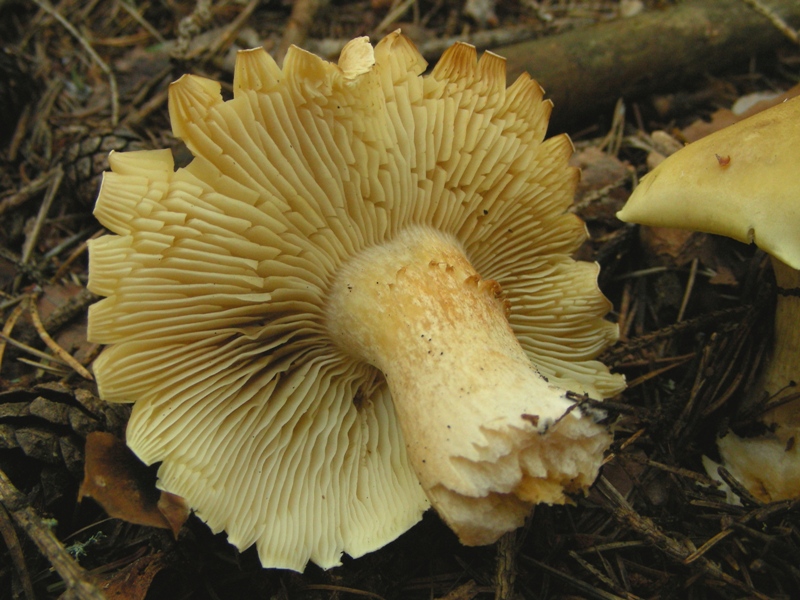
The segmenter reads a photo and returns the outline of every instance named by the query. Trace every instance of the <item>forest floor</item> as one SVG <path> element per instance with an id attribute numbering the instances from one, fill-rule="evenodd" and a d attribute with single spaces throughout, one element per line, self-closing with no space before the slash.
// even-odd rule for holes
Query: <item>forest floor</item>
<path id="1" fill-rule="evenodd" d="M 601 263 L 600 287 L 614 306 L 608 318 L 620 324 L 620 340 L 599 358 L 628 379 L 628 390 L 605 403 L 616 435 L 597 484 L 571 506 L 537 506 L 523 528 L 492 547 L 464 548 L 434 513 L 385 548 L 325 572 L 310 563 L 304 574 L 262 568 L 254 548 L 239 552 L 192 515 L 174 537 L 170 531 L 110 518 L 92 499 L 79 500 L 86 435 L 97 430 L 123 437 L 128 408 L 102 404 L 88 369 L 102 348 L 86 340 L 86 310 L 98 298 L 87 291 L 87 241 L 105 233 L 91 214 L 108 151 L 171 147 L 179 162 L 188 162 L 188 150 L 172 136 L 167 109 L 167 86 L 186 71 L 219 80 L 229 92 L 235 49 L 263 46 L 279 59 L 291 42 L 334 60 L 344 41 L 365 34 L 374 41 L 399 27 L 415 41 L 431 64 L 456 37 L 502 55 L 502 45 L 557 36 L 648 15 L 667 15 L 677 4 L 664 0 L 627 1 L 439 0 L 154 1 L 0 0 L 0 313 L 3 323 L 0 349 L 0 598 L 92 597 L 99 588 L 110 598 L 431 599 L 634 599 L 800 598 L 800 506 L 791 500 L 765 504 L 743 493 L 741 505 L 730 505 L 703 469 L 702 456 L 716 456 L 715 440 L 723 431 L 748 429 L 739 399 L 754 380 L 769 343 L 776 290 L 769 261 L 761 251 L 724 238 L 627 226 L 614 217 L 647 167 L 684 144 L 739 118 L 733 104 L 798 94 L 800 49 L 787 39 L 768 51 L 686 81 L 679 89 L 654 90 L 564 124 L 577 149 L 573 160 L 584 172 L 573 210 L 585 220 L 591 235 L 578 257 Z M 775 26 L 754 10 L 751 18 Z M 152 488 L 155 472 L 143 471 Z"/>

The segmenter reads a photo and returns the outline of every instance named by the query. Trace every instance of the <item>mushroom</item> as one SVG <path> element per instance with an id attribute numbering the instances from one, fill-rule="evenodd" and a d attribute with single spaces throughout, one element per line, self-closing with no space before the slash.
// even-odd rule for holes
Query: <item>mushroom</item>
<path id="1" fill-rule="evenodd" d="M 579 173 L 567 163 L 573 147 L 565 134 L 543 142 L 551 104 L 527 75 L 506 90 L 504 60 L 488 52 L 477 62 L 475 48 L 461 43 L 448 50 L 429 76 L 421 76 L 427 64 L 410 41 L 396 31 L 373 48 L 365 37 L 346 45 L 337 66 L 293 47 L 281 70 L 262 48 L 238 53 L 231 101 L 222 101 L 219 83 L 187 75 L 170 86 L 169 109 L 173 130 L 195 156 L 188 166 L 175 170 L 170 150 L 111 154 L 94 214 L 113 233 L 90 243 L 90 290 L 107 297 L 89 309 L 89 339 L 109 345 L 93 365 L 101 396 L 109 402 L 134 402 L 126 442 L 146 464 L 160 462 L 159 486 L 186 499 L 198 516 L 242 550 L 255 542 L 263 566 L 302 570 L 309 559 L 325 569 L 339 564 L 343 551 L 356 557 L 383 546 L 411 527 L 431 503 L 465 544 L 487 544 L 520 525 L 534 503 L 563 503 L 592 484 L 611 438 L 599 412 L 574 403 L 574 393 L 607 398 L 625 385 L 595 358 L 617 335 L 617 327 L 603 318 L 610 306 L 596 286 L 597 266 L 570 258 L 586 236 L 584 223 L 568 212 Z"/>
<path id="2" fill-rule="evenodd" d="M 796 172 L 800 159 L 800 98 L 794 98 L 705 137 L 681 149 L 644 177 L 618 216 L 621 220 L 654 226 L 683 228 L 727 236 L 746 243 L 753 243 L 770 255 L 778 287 L 773 345 L 765 367 L 748 401 L 752 403 L 767 397 L 775 404 L 796 395 L 795 382 L 800 381 L 800 229 L 800 186 Z M 773 430 L 765 437 L 743 439 L 730 432 L 720 439 L 718 447 L 726 468 L 758 498 L 767 501 L 800 496 L 800 456 L 794 442 L 800 427 L 800 402 L 793 400 L 764 413 L 761 420 Z M 717 469 L 707 462 L 715 477 Z"/>

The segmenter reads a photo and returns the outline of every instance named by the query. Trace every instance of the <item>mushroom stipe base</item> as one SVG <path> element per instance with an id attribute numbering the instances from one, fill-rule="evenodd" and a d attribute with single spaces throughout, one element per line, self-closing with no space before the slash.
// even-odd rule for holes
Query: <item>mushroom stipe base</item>
<path id="1" fill-rule="evenodd" d="M 574 410 L 563 389 L 551 384 L 528 359 L 507 321 L 510 308 L 497 281 L 482 278 L 470 263 L 457 240 L 430 227 L 408 227 L 391 241 L 362 250 L 339 269 L 328 299 L 327 326 L 331 338 L 343 352 L 368 363 L 383 373 L 390 389 L 410 459 L 422 485 L 439 512 L 466 545 L 489 544 L 506 531 L 521 525 L 534 503 L 565 503 L 568 494 L 590 486 L 611 436 L 589 416 Z"/>

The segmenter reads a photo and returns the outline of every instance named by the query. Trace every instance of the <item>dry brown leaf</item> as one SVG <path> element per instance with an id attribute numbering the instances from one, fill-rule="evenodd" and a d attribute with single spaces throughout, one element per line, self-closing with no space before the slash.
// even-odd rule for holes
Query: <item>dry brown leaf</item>
<path id="1" fill-rule="evenodd" d="M 79 491 L 79 500 L 86 496 L 93 498 L 112 517 L 136 524 L 167 529 L 171 530 L 176 537 L 189 512 L 185 501 L 177 495 L 157 491 L 153 477 L 120 438 L 104 432 L 95 432 L 88 435 L 86 441 L 84 478 Z"/>
<path id="2" fill-rule="evenodd" d="M 591 146 L 574 154 L 570 160 L 570 165 L 581 168 L 581 177 L 576 194 L 578 203 L 585 195 L 617 184 L 629 176 L 629 168 L 617 158 L 604 152 L 597 147 Z"/>
<path id="3" fill-rule="evenodd" d="M 701 248 L 708 241 L 708 234 L 669 228 L 640 226 L 640 240 L 646 253 L 651 257 L 653 263 L 671 267 L 680 267 L 697 258 Z"/>
<path id="4" fill-rule="evenodd" d="M 97 584 L 108 600 L 144 600 L 155 577 L 163 568 L 167 566 L 167 561 L 163 553 L 157 553 L 142 557 L 110 575 L 98 578 Z"/>
<path id="5" fill-rule="evenodd" d="M 157 508 L 168 522 L 173 533 L 176 538 L 180 529 L 187 519 L 189 512 L 186 502 L 182 497 L 162 490 L 157 504 Z"/>
<path id="6" fill-rule="evenodd" d="M 712 116 L 710 121 L 699 120 L 681 131 L 686 142 L 692 142 L 712 133 L 780 103 L 787 99 L 800 95 L 800 83 L 785 92 L 777 96 L 770 100 L 764 100 L 756 103 L 746 111 L 738 115 L 728 109 L 721 109 L 716 111 Z"/>

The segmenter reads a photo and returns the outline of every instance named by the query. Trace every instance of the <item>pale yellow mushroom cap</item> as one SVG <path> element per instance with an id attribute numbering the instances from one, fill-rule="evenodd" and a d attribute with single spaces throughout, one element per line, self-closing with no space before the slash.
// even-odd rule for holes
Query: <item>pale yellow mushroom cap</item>
<path id="1" fill-rule="evenodd" d="M 618 392 L 625 384 L 594 358 L 617 337 L 616 326 L 603 319 L 610 306 L 596 286 L 597 266 L 569 258 L 586 237 L 584 223 L 569 213 L 578 173 L 566 163 L 573 149 L 566 135 L 543 141 L 551 106 L 536 83 L 525 75 L 506 89 L 504 60 L 487 52 L 478 62 L 474 48 L 459 43 L 448 51 L 429 76 L 421 76 L 427 64 L 408 39 L 394 32 L 373 48 L 361 37 L 344 48 L 338 66 L 292 47 L 281 70 L 262 48 L 238 54 L 232 100 L 222 101 L 219 82 L 186 75 L 170 87 L 169 108 L 173 129 L 195 156 L 188 166 L 175 170 L 169 150 L 111 154 L 94 215 L 114 234 L 90 242 L 90 290 L 107 297 L 89 309 L 89 338 L 109 346 L 94 365 L 100 393 L 108 401 L 135 402 L 127 434 L 128 445 L 147 463 L 160 462 L 160 486 L 183 497 L 214 531 L 226 531 L 231 542 L 242 549 L 256 543 L 263 565 L 302 570 L 310 560 L 325 568 L 339 564 L 343 551 L 355 557 L 381 547 L 415 524 L 429 505 L 409 458 L 388 387 L 380 371 L 333 344 L 326 323 L 326 300 L 337 273 L 349 259 L 416 226 L 434 229 L 459 244 L 480 276 L 498 281 L 509 305 L 508 323 L 525 353 L 554 386 L 600 397 Z M 601 437 L 590 463 L 595 474 L 609 435 L 596 424 Z M 551 501 L 565 501 L 560 487 Z M 535 465 L 546 476 L 549 464 Z"/>
<path id="2" fill-rule="evenodd" d="M 800 98 L 793 98 L 688 145 L 671 156 L 642 179 L 625 206 L 617 215 L 621 220 L 647 225 L 687 229 L 723 235 L 747 243 L 753 243 L 777 259 L 796 269 L 800 269 L 800 147 Z"/>

